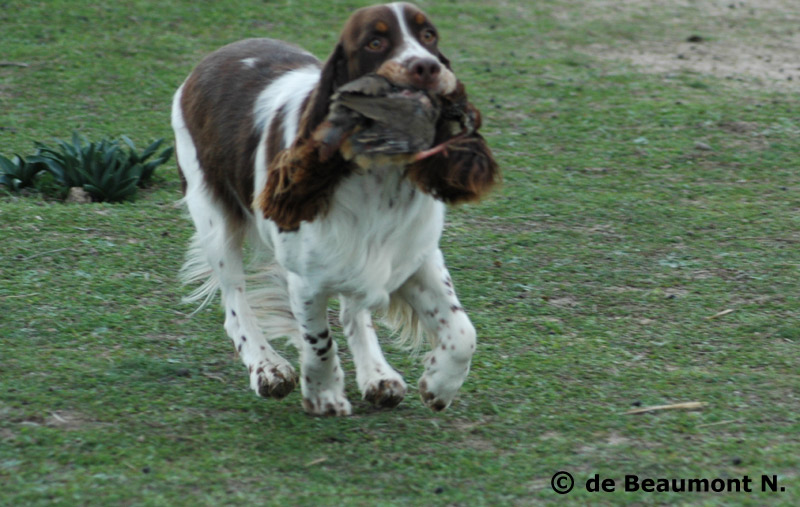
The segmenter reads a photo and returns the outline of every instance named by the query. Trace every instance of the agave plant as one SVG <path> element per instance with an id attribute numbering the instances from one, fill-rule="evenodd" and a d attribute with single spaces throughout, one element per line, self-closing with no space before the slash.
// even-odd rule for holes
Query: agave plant
<path id="1" fill-rule="evenodd" d="M 39 155 L 43 159 L 47 169 L 59 184 L 67 188 L 81 187 L 92 195 L 94 200 L 105 201 L 122 201 L 134 195 L 137 189 L 137 185 L 141 185 L 150 179 L 156 167 L 166 162 L 172 154 L 172 147 L 165 149 L 152 161 L 146 162 L 161 146 L 163 139 L 156 141 L 141 153 L 137 152 L 134 143 L 128 138 L 123 136 L 123 140 L 130 149 L 126 152 L 119 142 L 105 139 L 98 142 L 90 142 L 77 133 L 73 133 L 71 142 L 56 140 L 57 148 L 52 148 L 41 143 L 36 143 Z"/>
<path id="2" fill-rule="evenodd" d="M 56 139 L 57 148 L 52 148 L 42 143 L 36 142 L 37 152 L 47 160 L 48 169 L 54 177 L 58 183 L 67 188 L 76 187 L 82 187 L 86 178 L 81 170 L 85 163 L 86 157 L 84 152 L 89 152 L 88 147 L 83 147 L 87 140 L 77 133 L 73 133 L 72 143 Z"/>
<path id="3" fill-rule="evenodd" d="M 47 168 L 46 162 L 43 157 L 35 156 L 31 156 L 26 159 L 16 153 L 12 160 L 0 154 L 0 185 L 4 185 L 9 189 L 15 192 L 23 188 L 34 186 L 37 178 L 43 170 Z"/>
<path id="4" fill-rule="evenodd" d="M 162 151 L 154 160 L 146 163 L 147 159 L 154 155 L 163 143 L 164 139 L 159 139 L 155 141 L 142 152 L 138 154 L 135 144 L 128 137 L 123 135 L 122 139 L 129 148 L 127 163 L 131 166 L 141 165 L 141 172 L 138 184 L 142 186 L 146 185 L 150 180 L 156 168 L 161 165 L 167 162 L 173 153 L 173 147 L 169 147 Z"/>

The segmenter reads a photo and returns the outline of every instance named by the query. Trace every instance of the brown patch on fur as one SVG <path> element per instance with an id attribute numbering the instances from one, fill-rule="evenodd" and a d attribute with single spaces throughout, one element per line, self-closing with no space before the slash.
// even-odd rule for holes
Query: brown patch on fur
<path id="1" fill-rule="evenodd" d="M 332 340 L 329 339 L 326 345 L 322 348 L 317 350 L 316 352 L 317 356 L 321 357 L 328 353 L 328 352 L 332 347 Z"/>
<path id="2" fill-rule="evenodd" d="M 258 193 L 253 204 L 256 209 L 261 211 L 264 217 L 273 220 L 282 231 L 293 231 L 298 229 L 301 221 L 311 221 L 327 211 L 330 197 L 339 181 L 350 172 L 351 166 L 337 154 L 324 161 L 320 156 L 320 144 L 314 140 L 314 133 L 329 112 L 330 97 L 338 87 L 350 80 L 343 45 L 339 43 L 324 65 L 319 82 L 303 106 L 297 138 L 291 146 L 273 155 L 269 160 L 266 187 Z"/>
<path id="3" fill-rule="evenodd" d="M 241 220 L 249 210 L 253 195 L 253 163 L 260 136 L 254 129 L 252 109 L 258 94 L 272 81 L 287 71 L 319 63 L 317 59 L 290 44 L 268 39 L 248 39 L 228 45 L 209 55 L 196 67 L 185 83 L 181 98 L 181 107 L 185 122 L 197 150 L 197 156 L 207 184 L 216 198 L 220 200 L 232 218 Z M 252 65 L 244 65 L 241 60 L 252 59 Z"/>
<path id="4" fill-rule="evenodd" d="M 331 195 L 336 185 L 351 171 L 350 166 L 338 154 L 324 162 L 320 160 L 318 146 L 311 139 L 299 138 L 290 148 L 280 152 L 268 168 L 267 184 L 255 201 L 255 207 L 262 212 L 264 217 L 273 220 L 282 231 L 293 231 L 298 229 L 301 221 L 310 221 L 327 211 Z"/>
<path id="5" fill-rule="evenodd" d="M 339 43 L 327 60 L 322 70 L 320 80 L 318 84 L 303 107 L 303 112 L 301 116 L 298 137 L 305 139 L 310 138 L 315 128 L 323 121 L 329 110 L 331 96 L 338 87 L 351 80 L 347 67 L 347 61 L 342 43 Z"/>

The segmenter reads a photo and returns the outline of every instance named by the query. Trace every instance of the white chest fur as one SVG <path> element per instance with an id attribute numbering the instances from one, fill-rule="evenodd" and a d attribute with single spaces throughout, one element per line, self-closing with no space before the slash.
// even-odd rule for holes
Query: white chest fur
<path id="1" fill-rule="evenodd" d="M 401 168 L 387 167 L 361 174 L 353 174 L 341 182 L 332 197 L 330 209 L 326 215 L 310 223 L 304 222 L 297 232 L 279 232 L 274 223 L 262 219 L 258 225 L 261 238 L 273 246 L 277 262 L 290 272 L 300 276 L 319 291 L 330 295 L 343 294 L 358 302 L 361 307 L 374 310 L 388 304 L 390 294 L 399 288 L 419 267 L 424 259 L 438 247 L 444 220 L 444 204 L 419 191 L 403 177 Z"/>

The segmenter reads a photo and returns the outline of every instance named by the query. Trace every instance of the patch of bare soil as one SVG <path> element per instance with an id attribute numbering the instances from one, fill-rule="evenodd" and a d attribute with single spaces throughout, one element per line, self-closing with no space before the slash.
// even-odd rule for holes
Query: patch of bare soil
<path id="1" fill-rule="evenodd" d="M 749 86 L 782 91 L 800 90 L 800 6 L 797 0 L 657 0 L 619 0 L 612 1 L 588 2 L 589 15 L 595 14 L 606 23 L 618 20 L 622 23 L 654 23 L 652 35 L 645 40 L 627 41 L 619 40 L 611 44 L 594 44 L 585 49 L 593 56 L 605 59 L 626 60 L 646 72 L 662 74 L 689 72 L 720 77 Z"/>

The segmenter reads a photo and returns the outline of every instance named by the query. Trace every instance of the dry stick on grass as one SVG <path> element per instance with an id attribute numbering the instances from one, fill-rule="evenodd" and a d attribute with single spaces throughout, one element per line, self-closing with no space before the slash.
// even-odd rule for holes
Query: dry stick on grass
<path id="1" fill-rule="evenodd" d="M 703 402 L 687 402 L 683 403 L 644 407 L 635 409 L 624 412 L 624 415 L 628 415 L 667 410 L 695 410 L 700 409 L 707 404 Z"/>
<path id="2" fill-rule="evenodd" d="M 721 311 L 716 314 L 706 318 L 706 320 L 713 320 L 729 314 L 734 312 L 736 310 L 732 309 L 728 309 Z"/>
<path id="3" fill-rule="evenodd" d="M 202 375 L 208 378 L 216 380 L 220 382 L 225 383 L 225 379 L 219 376 L 203 372 Z"/>
<path id="4" fill-rule="evenodd" d="M 0 61 L 0 67 L 18 67 L 25 68 L 29 67 L 29 63 L 19 62 Z"/>
<path id="5" fill-rule="evenodd" d="M 711 423 L 702 424 L 697 426 L 697 428 L 709 427 L 714 426 L 723 425 L 733 423 L 738 423 L 743 421 L 740 419 L 736 419 L 734 420 L 727 420 Z"/>
<path id="6" fill-rule="evenodd" d="M 310 467 L 315 465 L 320 464 L 328 460 L 328 458 L 326 457 L 322 457 L 317 459 L 316 459 L 309 462 L 304 465 L 306 467 Z"/>
<path id="7" fill-rule="evenodd" d="M 58 422 L 64 424 L 68 423 L 68 421 L 59 415 L 55 412 L 51 412 L 51 416 Z"/>

